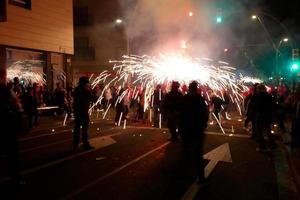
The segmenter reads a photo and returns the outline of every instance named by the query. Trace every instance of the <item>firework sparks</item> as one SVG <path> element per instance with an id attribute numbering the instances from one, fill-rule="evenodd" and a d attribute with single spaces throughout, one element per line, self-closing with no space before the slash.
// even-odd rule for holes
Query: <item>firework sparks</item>
<path id="1" fill-rule="evenodd" d="M 237 78 L 236 73 L 236 69 L 225 62 L 221 61 L 217 61 L 207 58 L 194 58 L 186 57 L 181 54 L 167 55 L 161 54 L 157 57 L 151 57 L 146 55 L 142 56 L 133 55 L 127 56 L 128 55 L 123 56 L 123 60 L 114 60 L 109 62 L 114 65 L 113 68 L 115 75 L 107 71 L 102 72 L 97 78 L 94 74 L 94 79 L 91 84 L 93 88 L 99 83 L 103 83 L 105 86 L 97 102 L 91 107 L 94 108 L 96 104 L 101 104 L 104 92 L 112 85 L 118 85 L 124 89 L 119 91 L 119 95 L 114 106 L 121 102 L 125 96 L 134 99 L 138 99 L 140 93 L 143 95 L 144 103 L 144 112 L 148 109 L 151 104 L 151 96 L 157 84 L 169 85 L 171 81 L 175 80 L 179 82 L 183 85 L 187 85 L 192 81 L 196 81 L 203 87 L 207 89 L 202 93 L 210 102 L 210 90 L 215 92 L 219 96 L 223 96 L 223 91 L 228 91 L 231 101 L 236 104 L 237 109 L 240 114 L 242 114 L 240 107 L 243 97 L 241 94 L 249 88 L 243 84 L 250 78 L 241 76 Z M 126 85 L 132 85 L 134 89 L 132 89 Z M 120 117 L 118 125 L 120 126 Z"/>

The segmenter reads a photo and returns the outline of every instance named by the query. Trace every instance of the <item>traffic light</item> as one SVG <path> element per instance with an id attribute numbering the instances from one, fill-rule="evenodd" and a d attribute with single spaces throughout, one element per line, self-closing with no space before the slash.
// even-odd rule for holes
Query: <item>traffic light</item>
<path id="1" fill-rule="evenodd" d="M 291 71 L 297 72 L 299 69 L 299 58 L 298 49 L 292 49 L 292 58 L 291 67 Z"/>
<path id="2" fill-rule="evenodd" d="M 221 16 L 217 16 L 216 19 L 217 24 L 218 23 L 222 23 L 223 21 L 223 17 Z"/>
<path id="3" fill-rule="evenodd" d="M 223 15 L 222 10 L 223 9 L 219 8 L 217 10 L 215 19 L 217 23 L 222 23 L 223 21 Z"/>
<path id="4" fill-rule="evenodd" d="M 293 62 L 291 65 L 291 70 L 293 71 L 297 71 L 299 68 L 299 63 L 297 62 Z"/>

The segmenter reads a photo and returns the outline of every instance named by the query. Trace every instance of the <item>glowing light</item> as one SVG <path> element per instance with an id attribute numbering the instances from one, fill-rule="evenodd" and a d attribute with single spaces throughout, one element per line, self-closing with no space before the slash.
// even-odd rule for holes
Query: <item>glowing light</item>
<path id="1" fill-rule="evenodd" d="M 218 16 L 216 19 L 217 23 L 221 23 L 223 20 L 221 16 Z"/>
<path id="2" fill-rule="evenodd" d="M 7 70 L 7 78 L 8 80 L 12 80 L 14 77 L 18 77 L 19 79 L 20 80 L 25 82 L 25 84 L 37 83 L 42 85 L 45 84 L 46 84 L 46 80 L 47 79 L 43 78 L 47 76 L 41 71 L 37 71 L 35 70 L 37 66 L 41 66 L 42 64 L 42 62 L 41 61 L 31 60 L 25 60 L 23 61 L 18 61 L 9 66 L 9 67 Z"/>
<path id="3" fill-rule="evenodd" d="M 114 21 L 118 24 L 120 24 L 124 21 L 121 19 L 116 19 L 116 21 Z"/>
<path id="4" fill-rule="evenodd" d="M 251 18 L 253 19 L 257 19 L 257 15 L 252 15 Z"/>
<path id="5" fill-rule="evenodd" d="M 244 78 L 242 75 L 240 81 L 244 83 L 252 83 L 253 84 L 257 83 L 261 83 L 264 82 L 260 79 L 252 77 L 246 76 Z"/>
<path id="6" fill-rule="evenodd" d="M 189 16 L 192 17 L 193 16 L 193 12 L 189 12 Z"/>
<path id="7" fill-rule="evenodd" d="M 182 41 L 181 43 L 181 47 L 182 49 L 186 49 L 187 47 L 186 41 Z"/>
<path id="8" fill-rule="evenodd" d="M 68 113 L 66 113 L 64 118 L 63 125 L 64 127 L 66 125 L 66 121 L 68 116 Z"/>

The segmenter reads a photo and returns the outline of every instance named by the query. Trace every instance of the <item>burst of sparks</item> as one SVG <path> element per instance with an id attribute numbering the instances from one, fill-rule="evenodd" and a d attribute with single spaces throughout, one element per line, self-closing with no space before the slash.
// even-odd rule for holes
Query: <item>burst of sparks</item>
<path id="1" fill-rule="evenodd" d="M 241 75 L 240 81 L 244 83 L 252 83 L 253 84 L 257 83 L 261 83 L 264 82 L 260 79 L 252 77 L 246 76 L 242 77 L 244 76 Z"/>
<path id="2" fill-rule="evenodd" d="M 123 92 L 119 96 L 115 105 L 122 100 L 125 96 L 133 99 L 137 99 L 142 90 L 143 91 L 144 105 L 144 112 L 148 109 L 151 104 L 151 99 L 154 89 L 157 84 L 162 84 L 169 85 L 171 81 L 178 81 L 183 85 L 187 85 L 192 81 L 197 81 L 201 86 L 205 88 L 204 92 L 202 93 L 207 100 L 210 101 L 210 95 L 213 91 L 218 96 L 224 100 L 224 92 L 226 91 L 229 95 L 233 103 L 235 103 L 238 111 L 242 115 L 240 105 L 243 99 L 242 93 L 249 89 L 244 84 L 247 77 L 240 77 L 245 79 L 242 82 L 235 74 L 235 68 L 230 66 L 228 63 L 221 61 L 217 61 L 207 58 L 194 58 L 186 57 L 180 54 L 168 55 L 161 54 L 157 57 L 151 57 L 146 55 L 142 56 L 133 55 L 127 56 L 123 56 L 123 60 L 118 60 L 110 61 L 114 66 L 113 68 L 115 75 L 107 71 L 102 72 L 99 76 L 93 76 L 95 77 L 91 84 L 93 88 L 99 83 L 103 83 L 105 86 L 96 104 L 100 104 L 103 98 L 104 91 L 112 85 L 118 85 L 125 89 L 123 90 L 117 90 Z M 120 116 L 118 124 L 120 127 L 121 117 Z M 132 85 L 133 88 L 127 87 L 127 85 Z M 222 130 L 223 130 L 221 124 L 219 124 Z M 95 104 L 91 107 L 94 108 Z"/>
<path id="3" fill-rule="evenodd" d="M 161 54 L 159 58 L 146 56 L 124 56 L 124 61 L 109 61 L 115 64 L 114 69 L 120 73 L 120 79 L 128 79 L 128 75 L 133 75 L 135 77 L 135 82 L 139 82 L 143 85 L 151 84 L 152 85 L 166 83 L 175 80 L 183 84 L 187 84 L 194 80 L 198 81 L 202 85 L 207 86 L 214 90 L 218 90 L 235 87 L 235 68 L 228 66 L 228 64 L 224 62 L 215 62 L 206 58 L 188 58 L 181 55 L 174 55 L 168 56 Z"/>

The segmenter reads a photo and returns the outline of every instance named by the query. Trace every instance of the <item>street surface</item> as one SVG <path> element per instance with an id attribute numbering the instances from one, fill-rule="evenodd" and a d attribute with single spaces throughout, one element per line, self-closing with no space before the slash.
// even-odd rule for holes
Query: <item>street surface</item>
<path id="1" fill-rule="evenodd" d="M 243 122 L 234 119 L 224 122 L 225 135 L 215 123 L 207 128 L 204 149 L 205 167 L 205 173 L 208 179 L 208 184 L 202 187 L 195 183 L 196 175 L 192 160 L 188 157 L 183 155 L 181 139 L 175 142 L 168 142 L 169 134 L 166 128 L 153 128 L 148 124 L 127 122 L 126 126 L 122 123 L 120 127 L 114 125 L 112 120 L 92 119 L 89 131 L 90 143 L 97 148 L 86 151 L 80 149 L 76 152 L 72 151 L 72 122 L 68 122 L 66 126 L 62 126 L 63 120 L 49 118 L 44 119 L 43 125 L 34 129 L 20 139 L 21 168 L 22 180 L 19 190 L 12 193 L 7 183 L 9 178 L 4 175 L 6 168 L 5 155 L 1 157 L 0 164 L 1 172 L 0 176 L 1 192 L 1 199 L 59 199 L 99 199 L 103 200 L 120 199 L 140 200 L 191 199 L 248 199 L 263 200 L 286 199 L 290 200 L 297 199 L 297 192 L 280 139 L 277 138 L 278 147 L 275 151 L 256 152 L 256 142 L 249 138 L 250 134 L 241 128 Z"/>

